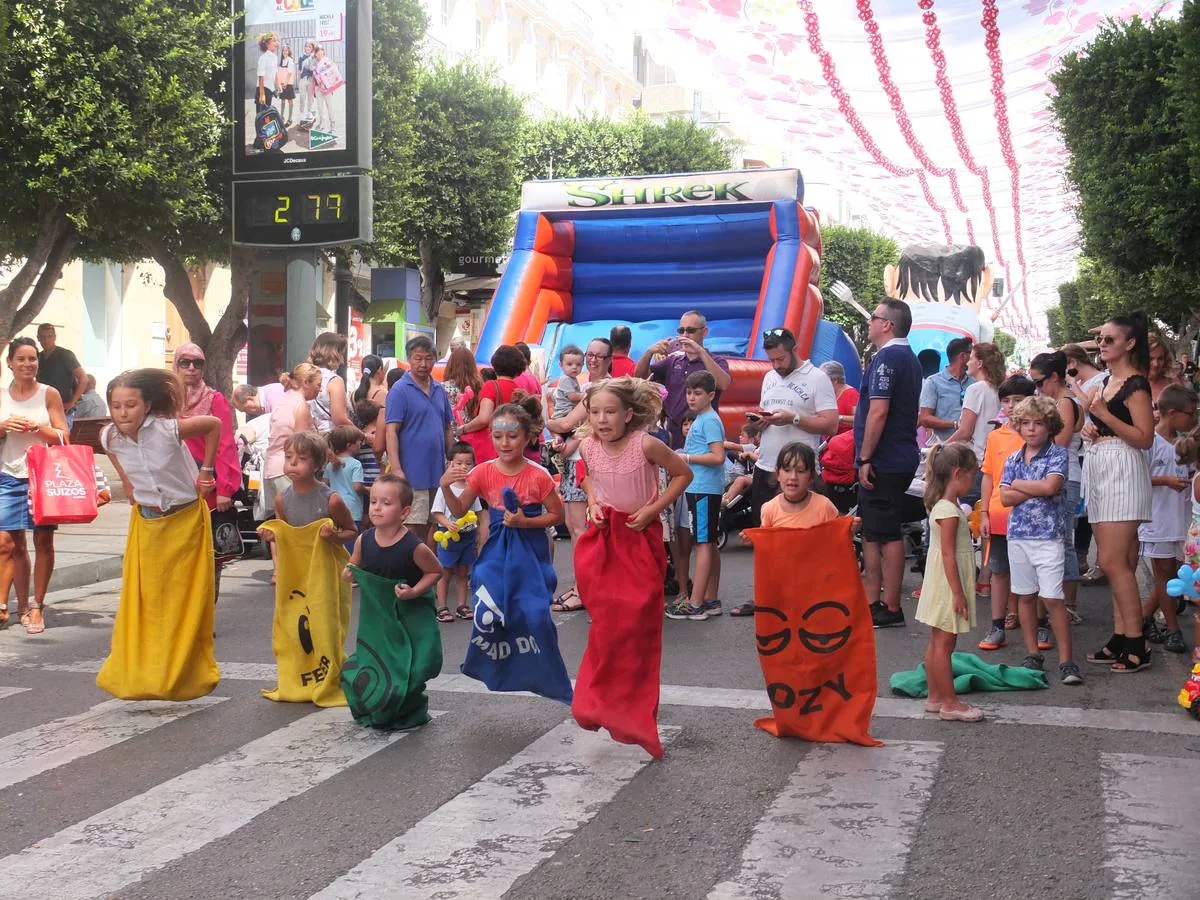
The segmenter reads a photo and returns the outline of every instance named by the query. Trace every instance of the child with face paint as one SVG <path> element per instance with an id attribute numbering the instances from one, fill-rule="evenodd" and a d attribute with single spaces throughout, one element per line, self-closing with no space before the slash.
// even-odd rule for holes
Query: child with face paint
<path id="1" fill-rule="evenodd" d="M 958 634 L 969 633 L 975 624 L 975 570 L 969 523 L 959 504 L 960 498 L 972 490 L 978 463 L 971 445 L 966 443 L 937 444 L 929 453 L 924 501 L 929 514 L 931 540 L 916 619 L 932 628 L 925 659 L 929 692 L 924 711 L 947 721 L 978 722 L 984 719 L 983 710 L 961 703 L 954 689 L 951 659 Z"/>

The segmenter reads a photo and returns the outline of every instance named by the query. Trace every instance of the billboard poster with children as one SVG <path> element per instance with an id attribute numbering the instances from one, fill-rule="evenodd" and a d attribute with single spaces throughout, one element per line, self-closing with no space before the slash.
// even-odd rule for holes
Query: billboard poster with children
<path id="1" fill-rule="evenodd" d="M 240 126 L 238 132 L 247 157 L 268 154 L 293 155 L 346 150 L 348 134 L 346 72 L 352 61 L 347 51 L 347 0 L 244 0 L 243 42 L 238 52 L 241 56 Z"/>

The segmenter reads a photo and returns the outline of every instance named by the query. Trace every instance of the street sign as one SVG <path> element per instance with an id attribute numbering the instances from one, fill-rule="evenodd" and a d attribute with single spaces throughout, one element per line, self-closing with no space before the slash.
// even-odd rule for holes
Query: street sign
<path id="1" fill-rule="evenodd" d="M 240 246 L 275 247 L 322 247 L 372 241 L 372 201 L 371 178 L 361 175 L 352 175 L 235 182 L 233 186 L 233 242 Z"/>

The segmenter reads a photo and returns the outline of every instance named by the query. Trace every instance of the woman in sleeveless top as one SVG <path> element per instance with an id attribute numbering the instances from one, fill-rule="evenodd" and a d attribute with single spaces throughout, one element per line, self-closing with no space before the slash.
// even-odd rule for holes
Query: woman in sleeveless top
<path id="1" fill-rule="evenodd" d="M 326 332 L 316 337 L 310 351 L 310 362 L 321 370 L 322 377 L 320 393 L 309 404 L 314 429 L 325 435 L 335 427 L 347 426 L 357 428 L 352 419 L 345 382 L 336 370 L 345 364 L 347 349 L 347 337 L 330 332 Z"/>
<path id="2" fill-rule="evenodd" d="M 1083 493 L 1097 545 L 1099 565 L 1109 579 L 1113 600 L 1114 624 L 1112 637 L 1104 647 L 1088 655 L 1088 662 L 1110 664 L 1113 672 L 1135 672 L 1149 666 L 1150 652 L 1143 637 L 1139 591 L 1135 576 L 1138 546 L 1138 525 L 1151 517 L 1151 482 L 1145 453 L 1155 439 L 1150 385 L 1144 375 L 1150 361 L 1145 314 L 1114 317 L 1103 325 L 1098 339 L 1101 357 L 1109 371 L 1102 385 L 1086 393 L 1076 381 L 1071 386 L 1094 423 L 1096 438 L 1084 461 Z"/>
<path id="3" fill-rule="evenodd" d="M 15 584 L 20 621 L 30 635 L 45 631 L 43 607 L 55 561 L 52 526 L 34 528 L 29 505 L 29 485 L 26 452 L 33 445 L 65 442 L 67 424 L 62 399 L 57 390 L 37 382 L 38 360 L 36 343 L 30 338 L 18 338 L 9 344 L 7 360 L 14 377 L 12 383 L 0 392 L 0 501 L 0 627 L 7 625 L 9 618 L 7 602 L 10 589 Z M 25 536 L 27 530 L 33 530 L 36 555 L 33 603 L 29 601 L 30 561 Z"/>

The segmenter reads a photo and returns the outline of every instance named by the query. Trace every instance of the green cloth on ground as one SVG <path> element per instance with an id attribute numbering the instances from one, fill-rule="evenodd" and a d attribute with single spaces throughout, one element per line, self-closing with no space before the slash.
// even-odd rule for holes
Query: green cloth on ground
<path id="1" fill-rule="evenodd" d="M 1007 691 L 1045 689 L 1048 683 L 1044 672 L 1014 666 L 987 664 L 975 654 L 955 652 L 951 657 L 954 688 L 957 695 L 974 691 Z M 892 692 L 898 695 L 923 699 L 929 695 L 924 663 L 915 670 L 894 673 L 890 679 Z"/>
<path id="2" fill-rule="evenodd" d="M 399 583 L 351 566 L 351 570 L 360 588 L 360 610 L 355 650 L 342 667 L 341 682 L 351 713 L 358 724 L 390 731 L 417 727 L 430 721 L 425 684 L 440 673 L 443 661 L 440 628 L 436 616 L 436 601 L 432 591 L 412 600 L 398 600 L 394 590 Z"/>

